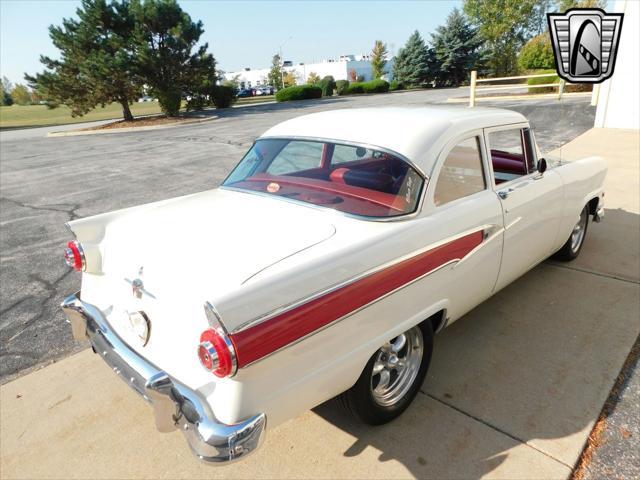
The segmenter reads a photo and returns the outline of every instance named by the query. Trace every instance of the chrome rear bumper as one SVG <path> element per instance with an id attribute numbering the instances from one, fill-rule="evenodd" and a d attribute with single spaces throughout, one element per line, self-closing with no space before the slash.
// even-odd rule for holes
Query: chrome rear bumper
<path id="1" fill-rule="evenodd" d="M 96 307 L 80 300 L 79 292 L 68 297 L 62 302 L 61 307 L 71 324 L 73 336 L 78 340 L 89 340 L 94 349 L 112 369 L 122 379 L 145 399 L 152 404 L 157 428 L 162 432 L 168 432 L 179 429 L 183 432 L 193 452 L 202 460 L 216 463 L 233 461 L 244 457 L 258 448 L 263 441 L 266 422 L 266 415 L 259 414 L 235 425 L 227 425 L 218 421 L 215 417 L 206 399 L 200 394 L 174 379 L 138 354 L 125 343 L 111 327 L 102 312 Z"/>

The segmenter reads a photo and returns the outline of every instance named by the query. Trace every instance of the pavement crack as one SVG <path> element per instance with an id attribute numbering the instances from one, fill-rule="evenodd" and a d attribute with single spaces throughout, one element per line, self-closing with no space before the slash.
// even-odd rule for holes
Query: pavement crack
<path id="1" fill-rule="evenodd" d="M 6 197 L 0 197 L 0 201 L 5 201 L 10 202 L 21 207 L 38 211 L 51 211 L 55 212 L 66 213 L 69 217 L 69 221 L 75 220 L 79 218 L 77 211 L 81 206 L 81 204 L 55 204 L 39 206 L 33 205 L 28 204 L 17 200 Z"/>
<path id="2" fill-rule="evenodd" d="M 463 410 L 450 403 L 435 396 L 421 389 L 420 392 L 432 399 L 482 424 L 491 429 L 508 437 L 517 442 L 525 445 L 533 449 L 547 457 L 563 465 L 572 470 L 573 466 L 569 465 L 561 460 L 560 460 L 532 445 L 525 440 L 518 437 L 486 421 Z"/>
<path id="3" fill-rule="evenodd" d="M 46 315 L 45 307 L 57 294 L 57 290 L 58 284 L 66 278 L 73 270 L 69 270 L 53 281 L 49 281 L 36 274 L 30 274 L 28 277 L 31 281 L 41 283 L 44 287 L 47 295 L 38 301 L 37 313 L 36 315 L 19 325 L 15 326 L 12 330 L 19 329 L 6 340 L 2 339 L 5 346 L 11 343 L 16 338 L 23 334 L 27 328 L 42 318 Z M 12 307 L 16 307 L 15 303 Z"/>
<path id="4" fill-rule="evenodd" d="M 547 264 L 554 267 L 560 268 L 577 271 L 584 273 L 592 274 L 601 277 L 608 278 L 625 282 L 638 285 L 640 281 L 622 277 L 617 275 L 604 273 L 576 267 L 552 262 Z"/>

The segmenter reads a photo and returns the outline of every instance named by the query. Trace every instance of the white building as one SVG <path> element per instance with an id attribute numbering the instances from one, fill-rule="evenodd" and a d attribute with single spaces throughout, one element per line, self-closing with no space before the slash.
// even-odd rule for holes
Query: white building
<path id="1" fill-rule="evenodd" d="M 297 65 L 285 66 L 282 69 L 284 73 L 293 72 L 298 85 L 306 83 L 310 74 L 314 73 L 321 78 L 331 75 L 336 80 L 350 80 L 354 77 L 362 76 L 365 81 L 373 79 L 370 55 L 362 55 L 341 55 L 338 60 L 330 59 L 322 60 L 321 62 L 308 64 L 301 63 Z M 242 88 L 255 87 L 268 84 L 268 76 L 271 68 L 254 69 L 246 68 L 244 70 L 224 73 L 225 80 L 232 80 L 236 78 Z M 384 78 L 388 80 L 392 79 L 393 60 L 389 60 L 386 65 Z M 285 61 L 285 65 L 292 63 Z"/>
<path id="2" fill-rule="evenodd" d="M 597 107 L 594 127 L 640 129 L 640 87 L 639 83 L 640 73 L 640 2 L 633 0 L 617 0 L 612 11 L 625 14 L 618 45 L 618 50 L 614 75 L 608 80 L 602 83 L 599 89 L 594 89 L 594 95 L 597 99 Z"/>

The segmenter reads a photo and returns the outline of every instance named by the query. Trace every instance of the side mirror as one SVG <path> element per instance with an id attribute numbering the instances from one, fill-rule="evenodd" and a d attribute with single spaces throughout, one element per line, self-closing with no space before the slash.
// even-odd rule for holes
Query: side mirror
<path id="1" fill-rule="evenodd" d="M 547 163 L 545 158 L 540 158 L 538 161 L 537 169 L 540 174 L 542 174 L 546 171 L 547 167 Z"/>

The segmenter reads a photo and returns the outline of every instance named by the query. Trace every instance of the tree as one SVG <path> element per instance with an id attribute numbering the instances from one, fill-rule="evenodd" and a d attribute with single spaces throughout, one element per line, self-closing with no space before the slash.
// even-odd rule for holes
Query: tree
<path id="1" fill-rule="evenodd" d="M 438 27 L 432 37 L 432 43 L 434 52 L 435 68 L 432 68 L 432 73 L 438 85 L 447 86 L 458 86 L 467 79 L 470 71 L 475 65 L 479 56 L 478 52 L 481 42 L 476 29 L 471 26 L 465 16 L 455 7 L 448 17 L 445 25 Z"/>
<path id="2" fill-rule="evenodd" d="M 479 28 L 479 33 L 486 44 L 486 51 L 490 73 L 497 76 L 513 74 L 517 72 L 517 54 L 525 42 L 538 25 L 538 20 L 536 8 L 539 0 L 496 0 L 491 2 L 483 0 L 465 0 L 464 11 Z"/>
<path id="3" fill-rule="evenodd" d="M 285 87 L 295 86 L 297 83 L 295 74 L 293 72 L 289 71 L 284 74 L 284 80 L 283 78 L 284 86 Z"/>
<path id="4" fill-rule="evenodd" d="M 433 52 L 429 50 L 424 41 L 417 30 L 410 37 L 404 47 L 399 51 L 394 63 L 394 77 L 399 81 L 409 86 L 419 86 L 426 81 L 432 60 Z"/>
<path id="5" fill-rule="evenodd" d="M 62 26 L 49 26 L 49 35 L 54 45 L 60 52 L 60 58 L 56 60 L 41 55 L 40 60 L 46 70 L 33 76 L 25 75 L 25 78 L 33 89 L 52 106 L 63 103 L 70 107 L 72 116 L 82 116 L 97 106 L 117 102 L 122 106 L 124 120 L 133 120 L 129 104 L 141 94 L 143 81 L 137 74 L 134 60 L 133 43 L 133 19 L 131 15 L 129 0 L 83 0 L 80 7 L 76 11 L 77 19 L 63 19 Z"/>
<path id="6" fill-rule="evenodd" d="M 151 94 L 157 98 L 162 111 L 169 116 L 177 116 L 183 96 L 197 96 L 209 91 L 216 82 L 215 59 L 208 51 L 208 43 L 195 48 L 204 30 L 202 21 L 193 22 L 191 18 L 179 5 L 176 0 L 132 0 L 131 7 L 135 22 L 135 49 L 137 69 L 148 87 Z"/>
<path id="7" fill-rule="evenodd" d="M 349 73 L 349 78 L 351 82 L 356 82 L 357 80 L 357 74 L 356 70 L 352 68 Z"/>
<path id="8" fill-rule="evenodd" d="M 283 89 L 282 78 L 282 63 L 280 55 L 277 54 L 272 57 L 272 64 L 271 69 L 268 75 L 268 80 L 270 84 L 277 90 Z"/>
<path id="9" fill-rule="evenodd" d="M 31 94 L 29 90 L 25 85 L 21 84 L 16 84 L 11 92 L 11 96 L 13 100 L 13 102 L 17 104 L 22 106 L 31 104 Z"/>
<path id="10" fill-rule="evenodd" d="M 309 84 L 317 84 L 321 80 L 318 74 L 314 72 L 312 72 L 308 75 L 307 82 Z"/>
<path id="11" fill-rule="evenodd" d="M 14 103 L 10 93 L 13 88 L 12 84 L 6 77 L 2 77 L 2 81 L 0 85 L 0 104 L 3 106 L 9 106 Z"/>
<path id="12" fill-rule="evenodd" d="M 605 9 L 607 6 L 607 0 L 557 0 L 555 1 L 558 12 L 563 13 L 572 8 L 598 8 Z"/>
<path id="13" fill-rule="evenodd" d="M 386 44 L 380 40 L 376 40 L 371 55 L 372 73 L 374 79 L 378 79 L 382 77 L 385 73 L 384 68 L 387 62 L 387 56 L 388 52 Z"/>
<path id="14" fill-rule="evenodd" d="M 538 69 L 550 69 L 555 68 L 554 54 L 549 33 L 547 32 L 532 38 L 526 43 L 518 55 L 518 63 L 520 67 L 525 70 Z"/>

